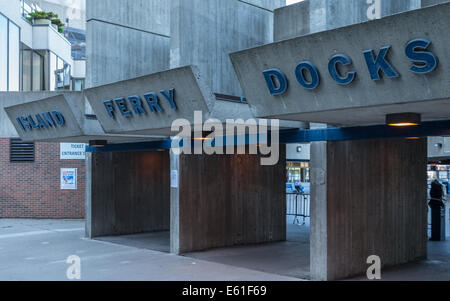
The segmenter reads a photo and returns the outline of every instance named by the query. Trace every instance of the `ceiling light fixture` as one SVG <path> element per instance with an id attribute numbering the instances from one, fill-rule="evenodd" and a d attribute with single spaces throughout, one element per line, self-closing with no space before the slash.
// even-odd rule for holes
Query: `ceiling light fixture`
<path id="1" fill-rule="evenodd" d="M 109 143 L 105 140 L 92 140 L 90 141 L 89 142 L 89 146 L 92 147 L 104 147 Z"/>
<path id="2" fill-rule="evenodd" d="M 386 124 L 389 126 L 396 127 L 400 127 L 417 126 L 421 124 L 421 115 L 416 113 L 399 113 L 397 114 L 390 114 L 386 116 Z"/>

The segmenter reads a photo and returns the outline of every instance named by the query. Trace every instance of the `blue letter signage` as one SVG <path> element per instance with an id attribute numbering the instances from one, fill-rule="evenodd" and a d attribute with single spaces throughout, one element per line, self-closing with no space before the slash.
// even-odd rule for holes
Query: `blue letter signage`
<path id="1" fill-rule="evenodd" d="M 384 71 L 389 78 L 396 78 L 401 76 L 387 60 L 386 57 L 391 47 L 392 46 L 386 46 L 382 47 L 377 57 L 375 57 L 375 53 L 372 49 L 364 51 L 364 55 L 369 71 L 372 80 L 379 80 L 381 79 L 380 75 L 380 71 Z"/>
<path id="2" fill-rule="evenodd" d="M 287 89 L 288 87 L 288 83 L 287 79 L 285 75 L 281 70 L 277 69 L 270 69 L 263 71 L 263 72 L 269 91 L 271 95 L 280 95 L 284 93 Z M 278 88 L 276 83 L 275 82 L 276 79 L 278 82 Z"/>
<path id="3" fill-rule="evenodd" d="M 308 61 L 304 61 L 299 64 L 296 68 L 296 74 L 297 80 L 300 84 L 302 86 L 307 89 L 311 90 L 317 88 L 320 82 L 320 77 L 319 72 L 315 66 L 312 63 Z M 304 71 L 308 71 L 310 75 L 312 81 L 308 82 L 305 77 Z"/>
<path id="4" fill-rule="evenodd" d="M 163 108 L 160 104 L 160 99 L 156 92 L 150 92 L 145 94 L 144 94 L 142 99 L 140 95 L 133 95 L 126 98 L 124 97 L 120 97 L 114 100 L 110 100 L 104 101 L 104 105 L 107 112 L 110 118 L 115 119 L 118 111 L 123 117 L 131 118 L 135 115 L 145 115 L 149 112 L 156 113 L 160 113 L 165 112 Z M 175 89 L 170 89 L 169 91 L 161 90 L 160 92 L 164 99 L 169 103 L 172 110 L 177 110 L 177 106 L 175 100 Z"/>
<path id="5" fill-rule="evenodd" d="M 426 74 L 435 70 L 438 65 L 438 57 L 428 49 L 432 43 L 428 40 L 424 38 L 418 38 L 408 42 L 405 51 L 406 57 L 414 63 L 410 69 L 414 74 Z M 381 73 L 386 74 L 387 78 L 396 78 L 401 77 L 399 73 L 387 59 L 391 46 L 382 47 L 377 56 L 373 49 L 363 51 L 363 56 L 372 80 L 377 81 L 381 80 Z M 335 83 L 339 85 L 349 85 L 356 79 L 357 71 L 351 71 L 345 72 L 340 70 L 340 66 L 346 66 L 350 67 L 353 63 L 351 58 L 343 54 L 336 54 L 328 61 L 328 72 Z M 314 64 L 308 61 L 303 61 L 296 66 L 295 71 L 295 75 L 299 84 L 304 88 L 310 90 L 316 89 L 320 84 L 320 72 Z M 280 95 L 286 92 L 288 88 L 288 80 L 285 74 L 280 69 L 274 68 L 263 71 L 263 75 L 268 89 L 271 95 Z"/>
<path id="6" fill-rule="evenodd" d="M 415 63 L 411 68 L 411 71 L 418 74 L 425 74 L 433 71 L 437 67 L 438 61 L 437 57 L 433 53 L 425 50 L 431 45 L 431 41 L 424 39 L 416 39 L 409 42 L 406 48 L 406 55 L 409 59 Z M 416 64 L 420 63 L 424 65 Z"/>
<path id="7" fill-rule="evenodd" d="M 39 114 L 35 114 L 34 117 L 30 115 L 24 115 L 16 118 L 17 123 L 23 131 L 30 131 L 34 129 L 39 129 L 54 128 L 61 127 L 65 125 L 65 119 L 63 115 L 58 111 L 56 110 L 51 112 L 46 112 Z"/>
<path id="8" fill-rule="evenodd" d="M 345 66 L 350 65 L 352 64 L 352 60 L 347 56 L 342 54 L 338 54 L 338 55 L 333 56 L 329 63 L 328 69 L 331 76 L 333 80 L 337 83 L 341 85 L 346 85 L 350 84 L 354 80 L 356 76 L 356 72 L 348 72 L 346 76 L 343 76 L 339 73 L 338 68 L 338 63 L 339 63 Z"/>

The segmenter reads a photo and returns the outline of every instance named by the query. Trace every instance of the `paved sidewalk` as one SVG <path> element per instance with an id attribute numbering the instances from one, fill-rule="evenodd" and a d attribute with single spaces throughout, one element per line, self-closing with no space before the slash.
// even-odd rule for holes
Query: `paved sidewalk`
<path id="1" fill-rule="evenodd" d="M 450 240 L 443 242 L 428 242 L 428 260 L 425 260 L 401 265 L 394 267 L 386 268 L 382 270 L 382 281 L 450 281 Z M 366 280 L 368 279 L 364 276 L 351 279 L 349 280 Z"/>
<path id="2" fill-rule="evenodd" d="M 69 266 L 66 262 L 67 256 L 76 255 L 81 258 L 81 270 L 82 280 L 93 281 L 148 281 L 247 281 L 264 281 L 299 280 L 295 278 L 281 276 L 228 265 L 210 262 L 154 251 L 93 240 L 84 239 L 84 221 L 16 220 L 0 220 L 0 280 L 6 281 L 21 280 L 28 281 L 33 280 L 42 281 L 49 280 L 62 281 L 67 280 L 66 271 Z"/>
<path id="3" fill-rule="evenodd" d="M 220 249 L 178 256 L 156 251 L 148 250 L 147 245 L 129 236 L 127 245 L 117 244 L 124 241 L 117 238 L 112 242 L 84 239 L 84 221 L 24 220 L 0 219 L 0 281 L 29 280 L 40 281 L 51 280 L 62 281 L 67 280 L 66 273 L 68 266 L 66 260 L 71 254 L 81 257 L 81 268 L 82 280 L 93 281 L 252 281 L 296 281 L 301 280 L 291 276 L 302 277 L 301 271 L 308 271 L 307 256 L 294 262 L 296 256 L 308 254 L 307 242 L 308 231 L 299 232 L 300 236 L 291 238 L 289 242 L 283 243 Z M 429 260 L 385 269 L 381 272 L 383 280 L 426 280 L 438 280 L 450 281 L 450 241 L 429 243 Z M 368 280 L 363 275 L 352 280 Z M 263 254 L 281 257 L 276 260 Z M 264 265 L 259 264 L 266 259 Z"/>

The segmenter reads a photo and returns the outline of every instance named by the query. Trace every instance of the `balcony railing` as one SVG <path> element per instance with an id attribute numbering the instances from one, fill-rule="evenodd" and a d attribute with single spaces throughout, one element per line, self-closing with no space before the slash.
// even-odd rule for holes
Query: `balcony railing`
<path id="1" fill-rule="evenodd" d="M 36 11 L 41 11 L 42 9 L 37 5 L 29 2 L 25 0 L 21 0 L 21 11 L 22 17 L 26 19 L 28 16 L 29 18 L 29 14 Z"/>

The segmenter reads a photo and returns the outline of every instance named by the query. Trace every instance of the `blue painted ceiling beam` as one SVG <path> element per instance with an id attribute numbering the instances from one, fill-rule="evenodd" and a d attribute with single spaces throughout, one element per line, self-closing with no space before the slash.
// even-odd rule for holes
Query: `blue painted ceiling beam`
<path id="1" fill-rule="evenodd" d="M 280 131 L 280 144 L 306 143 L 324 141 L 336 141 L 357 140 L 372 139 L 395 138 L 421 137 L 438 136 L 450 136 L 450 120 L 443 121 L 439 121 L 423 122 L 420 126 L 402 127 L 392 127 L 385 125 L 366 126 L 362 127 L 334 128 L 307 130 L 296 129 Z M 114 152 L 145 151 L 168 150 L 171 148 L 172 140 L 163 140 L 161 141 L 144 142 L 138 143 L 113 144 L 102 147 L 87 147 L 86 152 Z M 249 144 L 249 137 L 244 140 Z M 237 137 L 234 138 L 236 143 Z"/>
<path id="2" fill-rule="evenodd" d="M 309 130 L 289 130 L 281 131 L 280 136 L 280 143 L 284 144 L 309 142 L 330 141 L 360 140 L 369 139 L 396 138 L 440 136 L 450 136 L 450 120 L 443 121 L 423 122 L 420 126 L 402 127 L 393 127 L 385 125 L 380 125 L 359 127 L 337 128 L 332 128 Z"/>

